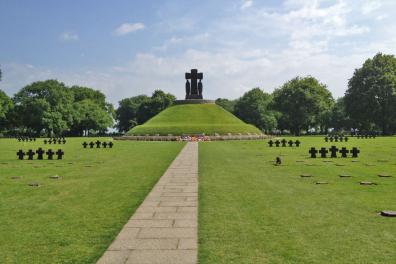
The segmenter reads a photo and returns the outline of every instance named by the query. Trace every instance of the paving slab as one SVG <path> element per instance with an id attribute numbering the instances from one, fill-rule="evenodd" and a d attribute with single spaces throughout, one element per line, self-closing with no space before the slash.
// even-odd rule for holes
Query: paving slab
<path id="1" fill-rule="evenodd" d="M 100 264 L 123 264 L 127 263 L 152 264 L 198 264 L 197 258 L 198 238 L 197 234 L 198 222 L 198 142 L 188 142 L 144 200 L 97 263 Z"/>

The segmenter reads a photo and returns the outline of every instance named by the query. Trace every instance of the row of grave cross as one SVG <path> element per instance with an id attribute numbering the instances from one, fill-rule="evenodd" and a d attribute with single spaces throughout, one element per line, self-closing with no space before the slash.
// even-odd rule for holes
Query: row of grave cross
<path id="1" fill-rule="evenodd" d="M 348 142 L 348 138 L 346 135 L 345 137 L 341 136 L 337 136 L 331 137 L 333 136 L 327 137 L 327 136 L 324 138 L 326 142 L 330 141 L 331 142 L 335 141 L 336 142 L 340 141 L 341 142 L 346 141 L 344 142 Z"/>
<path id="2" fill-rule="evenodd" d="M 100 142 L 99 140 L 95 142 L 91 142 L 89 143 L 85 142 L 82 144 L 84 148 L 88 148 L 87 147 L 89 144 L 90 148 L 94 148 L 95 144 L 96 146 L 96 148 L 100 148 L 102 145 L 104 149 L 105 148 L 108 146 L 110 148 L 112 148 L 114 144 L 112 143 L 114 142 L 108 142 L 110 143 L 104 142 Z"/>
<path id="3" fill-rule="evenodd" d="M 277 140 L 275 141 L 271 141 L 273 140 L 268 141 L 269 147 L 273 147 L 274 143 L 276 147 L 279 147 L 281 143 L 282 145 L 282 147 L 286 147 L 286 143 L 287 145 L 288 143 L 289 147 L 292 147 L 294 143 L 296 146 L 297 147 L 299 147 L 301 143 L 299 140 L 297 140 L 294 142 L 292 140 L 286 141 L 288 140 L 284 139 L 281 141 Z"/>
<path id="4" fill-rule="evenodd" d="M 32 141 L 36 141 L 36 138 L 28 137 L 18 137 L 17 139 L 20 143 L 21 141 L 23 142 L 27 141 L 25 142 Z"/>
<path id="5" fill-rule="evenodd" d="M 376 137 L 376 136 L 374 133 L 373 135 L 369 134 L 364 134 L 366 135 L 357 135 L 357 137 L 356 135 L 357 139 L 361 139 L 359 138 L 364 139 L 370 138 L 371 140 L 371 138 L 375 139 Z"/>
<path id="6" fill-rule="evenodd" d="M 345 147 L 341 147 L 343 148 L 339 149 L 335 146 L 333 146 L 328 150 L 324 147 L 323 146 L 320 150 L 316 150 L 315 147 L 311 147 L 311 148 L 309 151 L 311 158 L 316 158 L 316 154 L 319 152 L 321 156 L 321 158 L 326 158 L 328 153 L 330 152 L 330 157 L 333 158 L 337 158 L 337 154 L 338 152 L 341 153 L 341 157 L 343 158 L 347 158 L 347 154 L 350 153 L 352 154 L 352 158 L 357 158 L 360 151 L 355 147 L 354 147 L 350 150 L 349 150 Z"/>
<path id="7" fill-rule="evenodd" d="M 46 151 L 41 148 L 40 148 L 35 151 L 34 151 L 31 149 L 30 149 L 26 152 L 20 149 L 16 154 L 17 154 L 19 160 L 23 160 L 25 155 L 27 155 L 28 159 L 29 160 L 33 160 L 35 155 L 37 154 L 37 160 L 43 160 L 44 153 L 45 155 L 46 153 L 48 160 L 52 160 L 54 155 L 56 154 L 58 160 L 61 160 L 64 154 L 64 152 L 60 149 L 59 148 L 57 152 L 53 152 L 50 148 Z"/>
<path id="8" fill-rule="evenodd" d="M 44 142 L 43 140 L 44 144 L 53 144 L 51 143 L 56 144 L 58 141 L 58 144 L 63 144 L 61 143 L 65 144 L 66 143 L 66 139 L 64 137 L 63 139 L 59 138 L 58 139 L 54 138 L 52 139 L 50 139 L 46 140 L 45 138 Z"/>

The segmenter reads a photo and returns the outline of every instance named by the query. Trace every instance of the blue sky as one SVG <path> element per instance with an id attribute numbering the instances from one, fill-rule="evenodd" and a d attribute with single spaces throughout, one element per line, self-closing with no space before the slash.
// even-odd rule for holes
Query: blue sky
<path id="1" fill-rule="evenodd" d="M 174 94 L 181 99 L 184 94 L 184 72 L 196 67 L 204 73 L 204 97 L 212 99 L 222 97 L 234 99 L 253 87 L 259 87 L 270 93 L 292 77 L 311 75 L 326 84 L 335 97 L 342 96 L 355 68 L 360 67 L 364 60 L 380 52 L 396 54 L 396 23 L 394 19 L 396 12 L 396 0 L 360 0 L 304 0 L 273 1 L 243 0 L 174 1 L 125 1 L 83 0 L 79 1 L 47 0 L 0 0 L 0 66 L 4 75 L 0 88 L 11 95 L 27 84 L 38 80 L 57 79 L 69 85 L 84 85 L 103 91 L 111 102 L 115 103 L 123 98 L 140 94 L 149 94 L 155 89 L 161 89 Z"/>

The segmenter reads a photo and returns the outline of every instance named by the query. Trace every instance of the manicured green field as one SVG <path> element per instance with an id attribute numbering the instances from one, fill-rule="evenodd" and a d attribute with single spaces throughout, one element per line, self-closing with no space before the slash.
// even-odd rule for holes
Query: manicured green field
<path id="1" fill-rule="evenodd" d="M 81 145 L 84 139 L 69 139 L 65 145 L 44 145 L 42 138 L 33 143 L 20 143 L 13 139 L 0 139 L 0 263 L 94 263 L 105 250 L 175 157 L 182 148 L 183 143 L 167 142 L 145 142 L 115 141 L 114 149 L 83 149 Z M 64 160 L 32 160 L 17 160 L 16 152 L 20 148 L 25 149 L 41 147 L 46 149 L 50 147 L 54 149 L 62 148 L 65 153 Z M 64 178 L 57 180 L 49 179 L 49 177 L 56 174 Z M 32 182 L 40 183 L 41 187 L 31 187 L 27 185 Z M 21 179 L 10 179 L 15 176 L 21 176 Z"/>
<path id="2" fill-rule="evenodd" d="M 191 134 L 199 134 L 204 133 L 207 135 L 212 135 L 216 133 L 222 135 L 229 133 L 235 134 L 240 133 L 244 134 L 249 133 L 261 133 L 256 127 L 247 124 L 219 106 L 214 104 L 188 104 L 184 105 L 177 105 L 168 108 L 142 125 L 134 127 L 128 134 L 133 135 L 158 134 L 163 135 L 174 134 L 172 135 Z"/>
<path id="3" fill-rule="evenodd" d="M 298 148 L 268 148 L 267 141 L 200 142 L 200 166 L 199 249 L 200 263 L 283 263 L 396 263 L 396 218 L 387 218 L 377 215 L 382 209 L 396 210 L 396 138 L 359 139 L 351 138 L 349 142 L 325 143 L 323 137 L 301 137 L 302 146 Z M 331 145 L 351 147 L 356 145 L 361 151 L 361 156 L 357 159 L 348 158 L 326 159 L 333 161 L 326 164 L 322 158 L 309 159 L 308 150 L 311 146 L 318 147 Z M 277 167 L 273 165 L 276 156 L 281 156 L 284 165 Z M 360 186 L 359 181 L 371 181 L 379 184 L 372 186 Z M 395 177 L 389 178 L 379 178 L 378 173 L 389 173 Z M 301 173 L 313 174 L 313 178 L 300 178 Z M 352 178 L 339 178 L 340 173 L 352 174 Z M 316 185 L 315 181 L 328 181 L 328 185 Z M 346 166 L 336 166 L 342 163 Z"/>

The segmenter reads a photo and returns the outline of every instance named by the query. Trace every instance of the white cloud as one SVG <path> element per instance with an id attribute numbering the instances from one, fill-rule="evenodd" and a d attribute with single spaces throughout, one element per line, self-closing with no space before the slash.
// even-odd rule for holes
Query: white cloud
<path id="1" fill-rule="evenodd" d="M 139 22 L 140 23 L 124 23 L 120 25 L 116 30 L 115 28 L 114 34 L 118 36 L 122 36 L 130 33 L 135 32 L 139 30 L 141 30 L 145 28 L 145 26 L 144 24 Z"/>
<path id="2" fill-rule="evenodd" d="M 242 3 L 241 7 L 239 7 L 243 10 L 252 6 L 253 5 L 253 1 L 251 0 L 243 0 Z"/>
<path id="3" fill-rule="evenodd" d="M 367 15 L 365 14 L 369 14 L 381 8 L 382 4 L 381 1 L 373 0 L 367 0 L 369 1 L 365 1 L 362 5 L 362 14 Z"/>
<path id="4" fill-rule="evenodd" d="M 58 37 L 63 41 L 77 41 L 79 40 L 79 36 L 76 33 L 72 32 L 64 32 Z"/>

